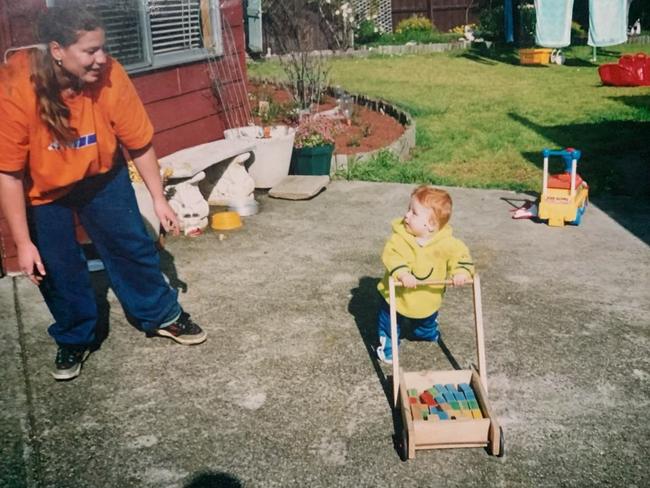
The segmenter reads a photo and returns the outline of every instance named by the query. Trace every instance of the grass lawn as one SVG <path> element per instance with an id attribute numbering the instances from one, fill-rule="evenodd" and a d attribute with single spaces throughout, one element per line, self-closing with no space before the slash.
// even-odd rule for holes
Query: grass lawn
<path id="1" fill-rule="evenodd" d="M 363 59 L 347 58 L 332 60 L 331 85 L 340 85 L 349 91 L 387 100 L 405 109 L 414 116 L 417 126 L 417 147 L 411 160 L 402 164 L 389 157 L 380 157 L 369 163 L 359 163 L 349 171 L 348 177 L 383 181 L 426 182 L 445 185 L 539 191 L 541 183 L 542 148 L 574 147 L 583 151 L 579 172 L 590 185 L 592 195 L 606 193 L 639 195 L 648 194 L 650 153 L 650 87 L 602 87 L 597 71 L 598 63 L 616 62 L 621 53 L 650 52 L 650 45 L 636 44 L 598 50 L 597 63 L 591 63 L 591 48 L 584 46 L 566 49 L 567 63 L 563 66 L 520 66 L 516 52 L 510 50 L 487 53 L 475 50 L 425 55 L 380 56 Z M 251 63 L 249 73 L 255 76 L 278 76 L 278 66 L 267 63 Z"/>

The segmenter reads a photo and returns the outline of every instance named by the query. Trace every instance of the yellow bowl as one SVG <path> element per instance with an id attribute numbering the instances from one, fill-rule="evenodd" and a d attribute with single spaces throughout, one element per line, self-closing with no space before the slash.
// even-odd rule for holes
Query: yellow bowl
<path id="1" fill-rule="evenodd" d="M 222 212 L 218 212 L 212 215 L 211 226 L 214 230 L 229 230 L 236 229 L 242 226 L 242 222 L 240 216 L 237 212 L 231 211 L 226 211 Z"/>

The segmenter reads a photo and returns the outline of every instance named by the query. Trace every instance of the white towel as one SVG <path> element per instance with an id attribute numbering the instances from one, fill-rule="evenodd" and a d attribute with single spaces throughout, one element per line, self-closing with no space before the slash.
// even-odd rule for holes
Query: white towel
<path id="1" fill-rule="evenodd" d="M 624 43 L 627 41 L 628 5 L 628 0 L 589 0 L 589 26 L 588 45 L 598 47 L 610 46 Z"/>
<path id="2" fill-rule="evenodd" d="M 536 44 L 543 47 L 558 48 L 569 46 L 571 39 L 571 24 L 573 8 L 573 0 L 535 0 L 536 18 Z"/>

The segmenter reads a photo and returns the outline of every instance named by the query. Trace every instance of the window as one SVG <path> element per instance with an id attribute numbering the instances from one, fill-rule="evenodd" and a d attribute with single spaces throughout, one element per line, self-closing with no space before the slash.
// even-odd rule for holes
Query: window
<path id="1" fill-rule="evenodd" d="M 87 7 L 101 19 L 106 29 L 106 46 L 110 54 L 116 58 L 131 72 L 137 72 L 204 59 L 209 56 L 220 55 L 223 51 L 221 28 L 221 20 L 218 0 L 86 0 Z M 47 6 L 56 5 L 56 0 L 47 0 Z"/>

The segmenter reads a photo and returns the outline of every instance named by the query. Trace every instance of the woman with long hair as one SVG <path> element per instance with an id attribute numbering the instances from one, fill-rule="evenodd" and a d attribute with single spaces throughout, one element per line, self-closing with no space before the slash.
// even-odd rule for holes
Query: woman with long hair
<path id="1" fill-rule="evenodd" d="M 178 234 L 178 219 L 164 197 L 156 156 L 152 145 L 153 127 L 137 94 L 123 67 L 104 51 L 105 33 L 99 21 L 77 2 L 68 1 L 44 11 L 36 25 L 40 46 L 14 54 L 0 72 L 0 204 L 17 247 L 20 270 L 39 288 L 54 319 L 48 330 L 58 346 L 53 375 L 58 381 L 78 376 L 86 352 L 96 343 L 97 307 L 85 258 L 75 236 L 75 213 L 92 240 L 105 267 L 115 293 L 125 310 L 146 334 L 168 337 L 181 344 L 197 344 L 206 340 L 206 334 L 179 305 L 176 291 L 169 286 L 161 273 L 158 253 L 142 222 L 125 164 L 124 149 L 134 162 L 153 199 L 155 211 L 166 231 Z"/>

